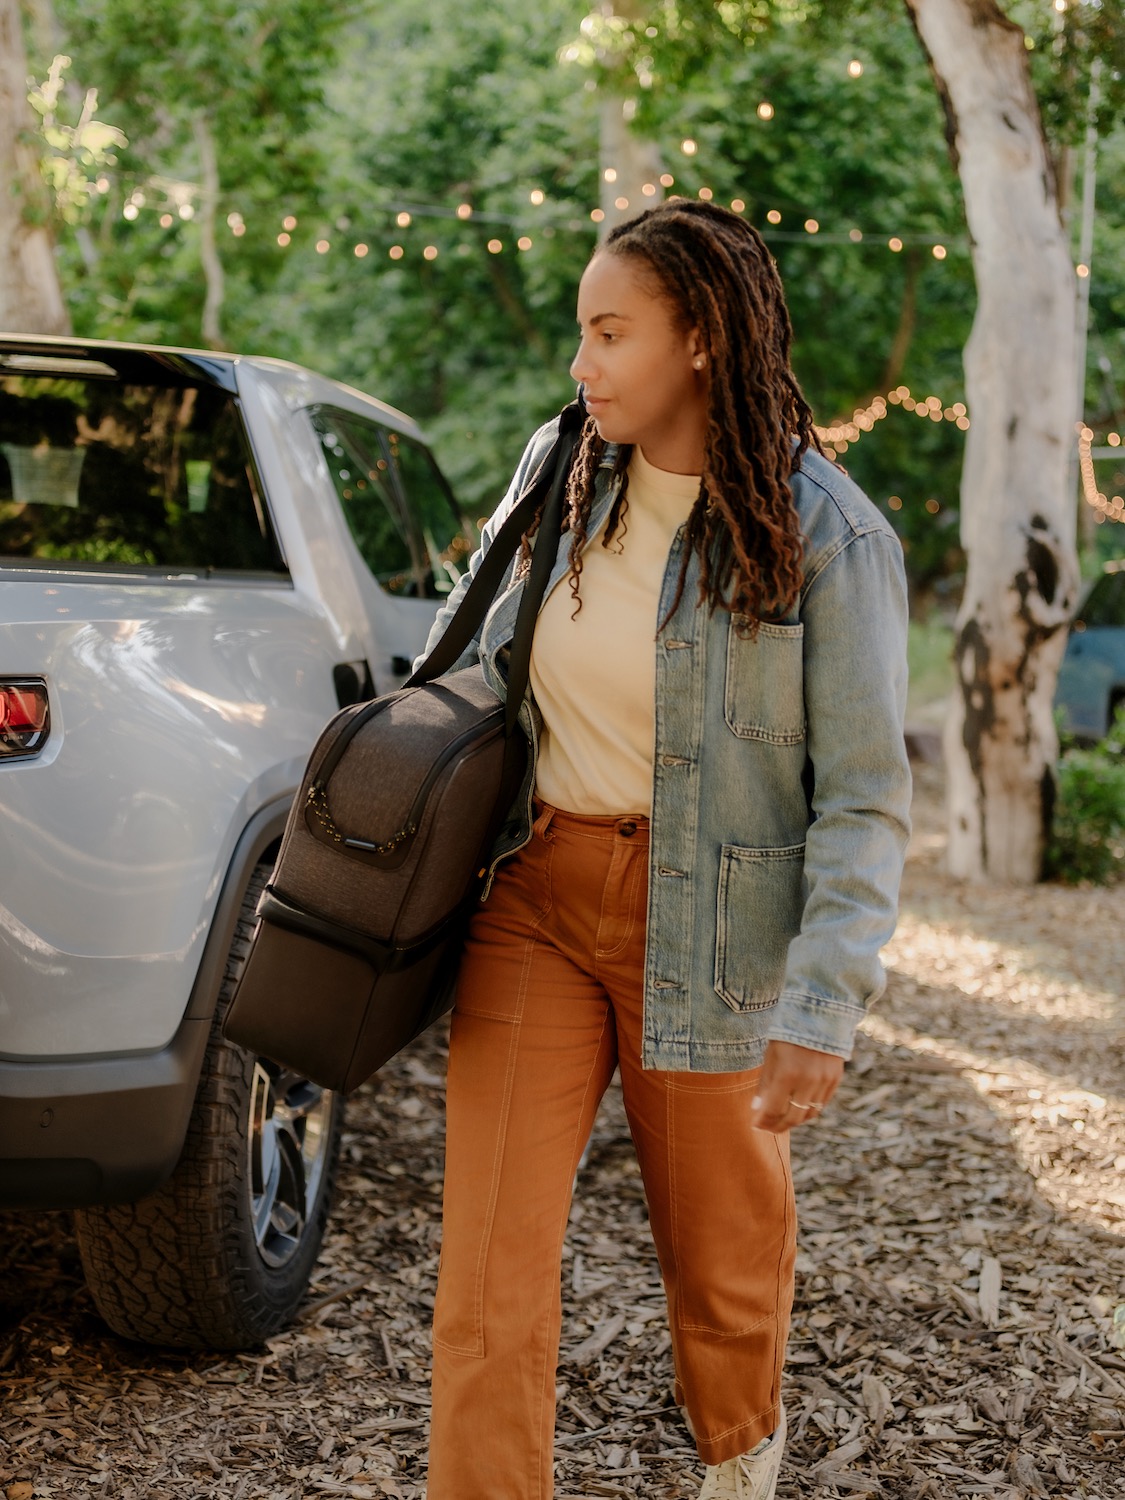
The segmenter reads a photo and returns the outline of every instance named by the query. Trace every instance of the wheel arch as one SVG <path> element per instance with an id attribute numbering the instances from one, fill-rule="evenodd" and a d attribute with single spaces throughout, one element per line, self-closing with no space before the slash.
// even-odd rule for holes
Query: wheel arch
<path id="1" fill-rule="evenodd" d="M 292 802 L 292 793 L 287 793 L 268 802 L 254 814 L 239 837 L 227 868 L 184 1017 L 191 1020 L 210 1020 L 214 1014 L 229 952 L 239 917 L 242 902 L 254 869 L 277 852 Z"/>

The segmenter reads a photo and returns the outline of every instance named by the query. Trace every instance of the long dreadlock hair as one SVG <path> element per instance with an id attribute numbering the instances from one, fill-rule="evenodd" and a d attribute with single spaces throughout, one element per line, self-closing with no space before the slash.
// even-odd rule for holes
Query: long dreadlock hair
<path id="1" fill-rule="evenodd" d="M 614 229 L 596 253 L 629 257 L 648 269 L 681 327 L 698 329 L 710 376 L 701 489 L 687 519 L 686 540 L 674 601 L 660 628 L 674 615 L 682 599 L 689 561 L 694 552 L 700 560 L 699 602 L 729 610 L 752 635 L 760 619 L 781 616 L 796 602 L 802 582 L 802 537 L 787 481 L 810 446 L 821 452 L 811 412 L 789 363 L 792 330 L 778 271 L 760 235 L 744 218 L 713 203 L 672 198 Z M 581 434 L 567 490 L 565 527 L 570 531 L 571 590 L 578 610 L 582 560 L 595 483 L 607 447 L 589 418 Z M 613 476 L 621 481 L 601 544 L 608 547 L 624 526 L 630 446 L 621 445 L 613 459 Z"/>

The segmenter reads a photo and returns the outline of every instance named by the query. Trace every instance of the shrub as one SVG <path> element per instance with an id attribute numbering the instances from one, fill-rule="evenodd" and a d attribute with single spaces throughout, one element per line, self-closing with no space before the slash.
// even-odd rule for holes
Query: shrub
<path id="1" fill-rule="evenodd" d="M 1103 885 L 1125 879 L 1125 707 L 1121 707 L 1108 735 L 1091 748 L 1065 748 L 1056 771 L 1057 797 L 1045 864 L 1047 876 L 1073 885 L 1084 880 Z"/>

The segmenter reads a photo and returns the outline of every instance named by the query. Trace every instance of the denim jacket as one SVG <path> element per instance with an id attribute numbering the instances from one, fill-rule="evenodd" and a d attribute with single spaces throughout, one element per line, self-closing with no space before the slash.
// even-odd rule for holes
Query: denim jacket
<path id="1" fill-rule="evenodd" d="M 785 618 L 760 624 L 756 638 L 738 632 L 729 612 L 698 605 L 698 561 L 692 557 L 678 610 L 655 640 L 655 734 L 644 996 L 643 1066 L 667 1070 L 734 1071 L 759 1065 L 768 1040 L 777 1039 L 847 1057 L 866 1007 L 884 988 L 879 950 L 892 934 L 909 823 L 910 777 L 904 746 L 906 591 L 900 543 L 877 509 L 838 468 L 811 450 L 790 482 L 805 545 L 801 597 Z M 522 587 L 514 564 L 474 643 L 456 665 L 481 661 L 487 679 L 501 697 Z M 492 869 L 530 841 L 540 714 L 529 692 L 519 716 L 532 748 L 526 783 L 494 847 Z M 536 433 L 468 568 L 473 574 L 503 519 L 555 438 L 553 422 Z M 662 620 L 674 598 L 684 540 L 681 527 L 670 550 L 659 607 Z M 608 456 L 599 475 L 589 531 L 592 535 L 612 503 Z M 463 577 L 434 623 L 427 650 L 441 637 L 467 585 Z M 567 578 L 570 537 L 561 537 L 547 592 Z"/>

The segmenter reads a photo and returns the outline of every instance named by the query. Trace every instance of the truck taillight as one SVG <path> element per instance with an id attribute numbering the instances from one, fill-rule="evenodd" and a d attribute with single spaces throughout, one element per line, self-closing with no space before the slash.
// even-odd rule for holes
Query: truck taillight
<path id="1" fill-rule="evenodd" d="M 22 679 L 0 678 L 0 760 L 36 755 L 44 747 L 49 734 L 49 709 L 47 687 L 42 679 Z"/>

